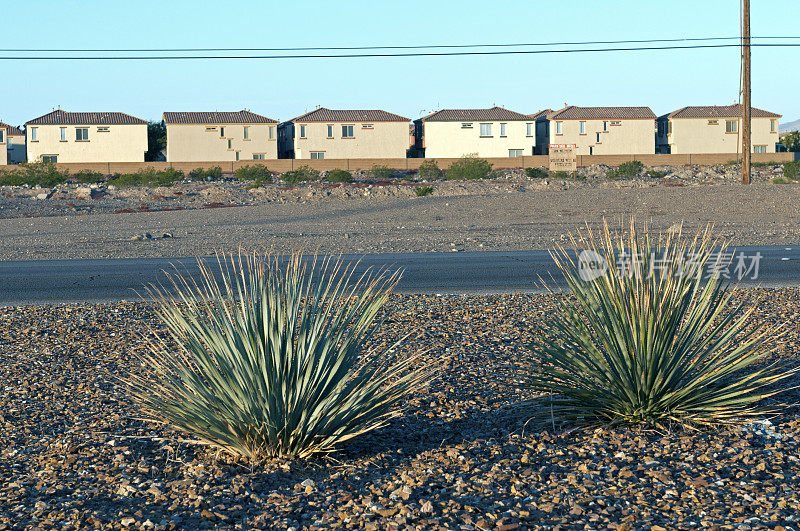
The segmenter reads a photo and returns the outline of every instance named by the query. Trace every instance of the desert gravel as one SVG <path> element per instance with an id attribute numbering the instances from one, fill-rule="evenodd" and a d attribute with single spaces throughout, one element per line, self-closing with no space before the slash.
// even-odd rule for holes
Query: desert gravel
<path id="1" fill-rule="evenodd" d="M 132 354 L 142 343 L 136 339 L 155 323 L 150 308 L 142 304 L 30 306 L 0 309 L 0 529 L 153 529 L 352 528 L 375 529 L 663 529 L 686 528 L 745 529 L 800 529 L 800 420 L 797 407 L 787 407 L 768 424 L 697 433 L 614 430 L 579 431 L 526 422 L 528 415 L 518 404 L 528 398 L 518 367 L 532 361 L 525 346 L 537 332 L 537 324 L 553 307 L 552 295 L 506 295 L 490 296 L 394 296 L 389 303 L 390 319 L 373 339 L 386 344 L 410 329 L 417 331 L 398 355 L 429 348 L 426 358 L 441 367 L 438 378 L 408 401 L 404 415 L 384 428 L 345 445 L 335 455 L 304 461 L 275 461 L 257 469 L 215 455 L 163 426 L 141 420 L 118 378 L 137 368 Z M 777 358 L 793 365 L 799 352 L 800 289 L 764 290 L 756 321 L 790 323 Z"/>

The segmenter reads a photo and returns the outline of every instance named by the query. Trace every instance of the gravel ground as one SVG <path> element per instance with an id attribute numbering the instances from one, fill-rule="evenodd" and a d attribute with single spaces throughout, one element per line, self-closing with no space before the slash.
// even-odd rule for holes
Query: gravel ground
<path id="1" fill-rule="evenodd" d="M 439 377 L 407 401 L 405 415 L 384 428 L 353 441 L 332 456 L 300 462 L 274 461 L 256 470 L 211 454 L 164 427 L 139 420 L 117 378 L 135 368 L 131 353 L 142 344 L 135 338 L 154 321 L 147 306 L 128 304 L 0 308 L 0 452 L 0 529 L 139 528 L 143 529 L 258 528 L 471 529 L 562 528 L 670 529 L 675 528 L 758 529 L 799 529 L 800 421 L 797 407 L 785 408 L 771 428 L 749 426 L 710 432 L 557 431 L 526 422 L 526 414 L 514 405 L 529 397 L 516 367 L 530 360 L 524 346 L 537 331 L 535 323 L 554 308 L 551 295 L 504 295 L 484 297 L 394 296 L 389 303 L 391 318 L 373 339 L 383 345 L 412 328 L 419 330 L 402 353 L 431 348 L 427 358 L 442 367 Z M 777 356 L 796 364 L 800 341 L 797 323 L 800 289 L 765 290 L 756 321 L 793 323 Z"/>
<path id="2" fill-rule="evenodd" d="M 632 214 L 657 230 L 665 230 L 682 220 L 692 232 L 712 221 L 720 233 L 736 245 L 797 244 L 800 240 L 800 186 L 762 183 L 747 187 L 737 184 L 688 184 L 678 180 L 586 181 L 527 181 L 510 179 L 496 182 L 449 182 L 438 184 L 433 196 L 415 197 L 408 186 L 337 187 L 349 196 L 330 194 L 320 185 L 298 187 L 288 192 L 295 198 L 228 208 L 216 208 L 0 219 L 0 260 L 120 258 L 206 256 L 217 250 L 236 251 L 240 246 L 284 251 L 299 250 L 335 253 L 460 251 L 548 249 L 585 222 L 598 227 L 604 215 L 614 223 Z M 220 198 L 212 195 L 201 199 L 214 206 Z M 7 215 L 10 207 L 0 199 L 0 212 Z M 141 238 L 147 232 L 155 238 Z"/>

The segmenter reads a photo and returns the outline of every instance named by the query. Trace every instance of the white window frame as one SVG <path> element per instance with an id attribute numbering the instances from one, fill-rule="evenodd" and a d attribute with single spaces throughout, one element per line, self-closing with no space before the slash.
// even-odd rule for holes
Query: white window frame
<path id="1" fill-rule="evenodd" d="M 773 133 L 778 131 L 778 120 L 776 119 L 771 119 L 770 122 L 770 132 Z"/>
<path id="2" fill-rule="evenodd" d="M 330 139 L 334 138 L 334 125 L 332 124 L 328 124 L 327 127 L 327 138 Z"/>
<path id="3" fill-rule="evenodd" d="M 736 120 L 726 120 L 726 133 L 729 134 L 733 134 L 738 133 L 738 126 L 739 122 L 738 119 L 734 119 Z"/>
<path id="4" fill-rule="evenodd" d="M 310 151 L 310 158 L 315 160 L 324 159 L 325 157 L 325 152 L 316 151 L 312 151 L 311 153 Z"/>
<path id="5" fill-rule="evenodd" d="M 75 137 L 76 141 L 89 141 L 89 137 L 88 133 L 89 129 L 88 127 L 76 127 L 75 132 Z M 85 134 L 86 135 L 81 135 L 80 132 L 84 130 Z M 82 139 L 81 136 L 85 136 Z"/>
<path id="6" fill-rule="evenodd" d="M 269 126 L 268 129 L 268 138 L 269 140 L 273 140 L 274 139 L 274 135 L 275 127 L 273 126 Z"/>
<path id="7" fill-rule="evenodd" d="M 533 123 L 526 123 L 526 135 L 527 137 L 531 137 L 535 135 L 534 134 Z"/>
<path id="8" fill-rule="evenodd" d="M 508 136 L 506 134 L 507 124 L 505 123 L 500 123 L 500 137 L 504 137 Z"/>
<path id="9" fill-rule="evenodd" d="M 492 136 L 492 124 L 490 123 L 481 123 L 480 125 L 479 136 L 483 138 L 491 138 Z"/>
<path id="10" fill-rule="evenodd" d="M 767 153 L 767 146 L 765 145 L 754 145 L 753 148 L 753 152 L 754 154 L 763 153 Z"/>
<path id="11" fill-rule="evenodd" d="M 58 156 L 59 155 L 56 154 L 52 155 L 43 155 L 41 156 L 43 164 L 44 163 L 58 163 Z M 46 159 L 55 159 L 53 160 L 44 160 Z"/>
<path id="12" fill-rule="evenodd" d="M 4 130 L 0 130 L 0 144 L 4 143 L 5 141 L 5 132 Z"/>
<path id="13" fill-rule="evenodd" d="M 266 158 L 265 154 L 263 153 L 254 153 L 253 156 L 253 160 L 265 160 Z"/>
<path id="14" fill-rule="evenodd" d="M 523 155 L 524 150 L 522 149 L 510 149 L 509 148 L 508 153 L 509 158 L 511 158 L 522 157 Z"/>
<path id="15" fill-rule="evenodd" d="M 67 127 L 60 127 L 60 141 L 64 142 L 68 141 L 67 134 Z"/>
<path id="16" fill-rule="evenodd" d="M 98 126 L 97 128 L 97 132 L 110 132 L 110 128 L 107 126 Z"/>
<path id="17" fill-rule="evenodd" d="M 227 148 L 228 150 L 232 150 L 232 139 L 227 139 Z"/>
<path id="18" fill-rule="evenodd" d="M 248 126 L 243 126 L 243 139 L 245 140 L 249 140 L 249 131 L 250 127 Z"/>
<path id="19" fill-rule="evenodd" d="M 555 134 L 558 135 L 563 135 L 563 122 L 559 121 L 558 120 L 555 124 Z"/>
<path id="20" fill-rule="evenodd" d="M 31 141 L 36 142 L 38 142 L 38 127 L 32 127 L 30 128 L 31 134 Z"/>
<path id="21" fill-rule="evenodd" d="M 344 125 L 343 123 L 342 128 L 342 138 L 355 138 L 354 133 L 354 129 L 355 131 L 354 125 Z"/>
<path id="22" fill-rule="evenodd" d="M 586 121 L 580 121 L 580 134 L 582 135 L 586 135 Z"/>
<path id="23" fill-rule="evenodd" d="M 299 128 L 299 137 L 302 139 L 307 138 L 306 135 L 306 125 L 300 125 Z"/>
<path id="24" fill-rule="evenodd" d="M 473 127 L 473 123 L 462 123 L 461 128 L 464 129 L 472 129 Z"/>

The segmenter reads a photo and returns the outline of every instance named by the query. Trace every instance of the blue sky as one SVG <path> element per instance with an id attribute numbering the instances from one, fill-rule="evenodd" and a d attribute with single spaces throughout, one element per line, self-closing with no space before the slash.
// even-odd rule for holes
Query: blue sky
<path id="1" fill-rule="evenodd" d="M 524 113 L 570 105 L 649 105 L 658 115 L 686 105 L 730 104 L 738 97 L 739 53 L 737 48 L 715 50 L 590 54 L 463 57 L 136 62 L 0 61 L 0 121 L 18 125 L 58 107 L 73 111 L 123 111 L 145 119 L 159 119 L 163 111 L 250 110 L 282 121 L 320 105 L 333 108 L 382 108 L 414 119 L 436 108 L 502 106 Z M 722 36 L 736 36 L 739 32 L 738 0 L 673 0 L 667 4 L 651 0 L 495 1 L 370 0 L 272 2 L 242 0 L 231 2 L 194 0 L 128 1 L 27 0 L 3 5 L 3 48 L 281 47 L 497 43 L 605 40 Z M 800 81 L 800 48 L 753 49 L 753 104 L 783 114 L 785 122 L 800 118 L 800 103 L 796 89 Z M 757 0 L 753 10 L 753 35 L 799 35 L 800 1 Z"/>

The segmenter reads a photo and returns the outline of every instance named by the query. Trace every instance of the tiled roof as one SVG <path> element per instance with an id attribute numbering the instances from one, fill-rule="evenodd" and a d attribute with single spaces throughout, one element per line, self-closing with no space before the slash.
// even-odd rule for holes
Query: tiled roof
<path id="1" fill-rule="evenodd" d="M 276 120 L 244 110 L 236 112 L 168 112 L 163 113 L 163 119 L 166 124 L 229 124 L 240 123 L 244 124 L 265 123 L 277 123 Z"/>
<path id="2" fill-rule="evenodd" d="M 398 115 L 381 110 L 335 110 L 322 107 L 293 119 L 289 122 L 410 122 L 409 119 Z"/>
<path id="3" fill-rule="evenodd" d="M 668 114 L 666 117 L 671 118 L 734 118 L 741 117 L 742 113 L 742 108 L 740 104 L 735 105 L 721 106 L 688 106 Z M 752 118 L 780 118 L 781 115 L 752 107 Z"/>
<path id="4" fill-rule="evenodd" d="M 432 113 L 421 119 L 424 121 L 470 122 L 479 121 L 530 121 L 531 117 L 500 107 L 496 106 L 488 109 L 443 109 Z"/>
<path id="5" fill-rule="evenodd" d="M 148 122 L 124 113 L 116 112 L 100 112 L 76 113 L 68 112 L 58 109 L 40 117 L 27 122 L 26 125 L 135 125 L 147 124 Z"/>
<path id="6" fill-rule="evenodd" d="M 552 109 L 546 109 L 530 115 L 529 116 L 530 119 L 537 120 L 546 118 L 549 114 L 553 112 Z"/>
<path id="7" fill-rule="evenodd" d="M 549 114 L 548 119 L 553 120 L 611 120 L 634 119 L 654 119 L 657 117 L 649 107 L 585 107 L 567 106 L 567 107 Z"/>
<path id="8" fill-rule="evenodd" d="M 19 128 L 0 122 L 0 128 L 5 128 L 7 136 L 24 136 L 24 132 L 19 129 Z"/>

